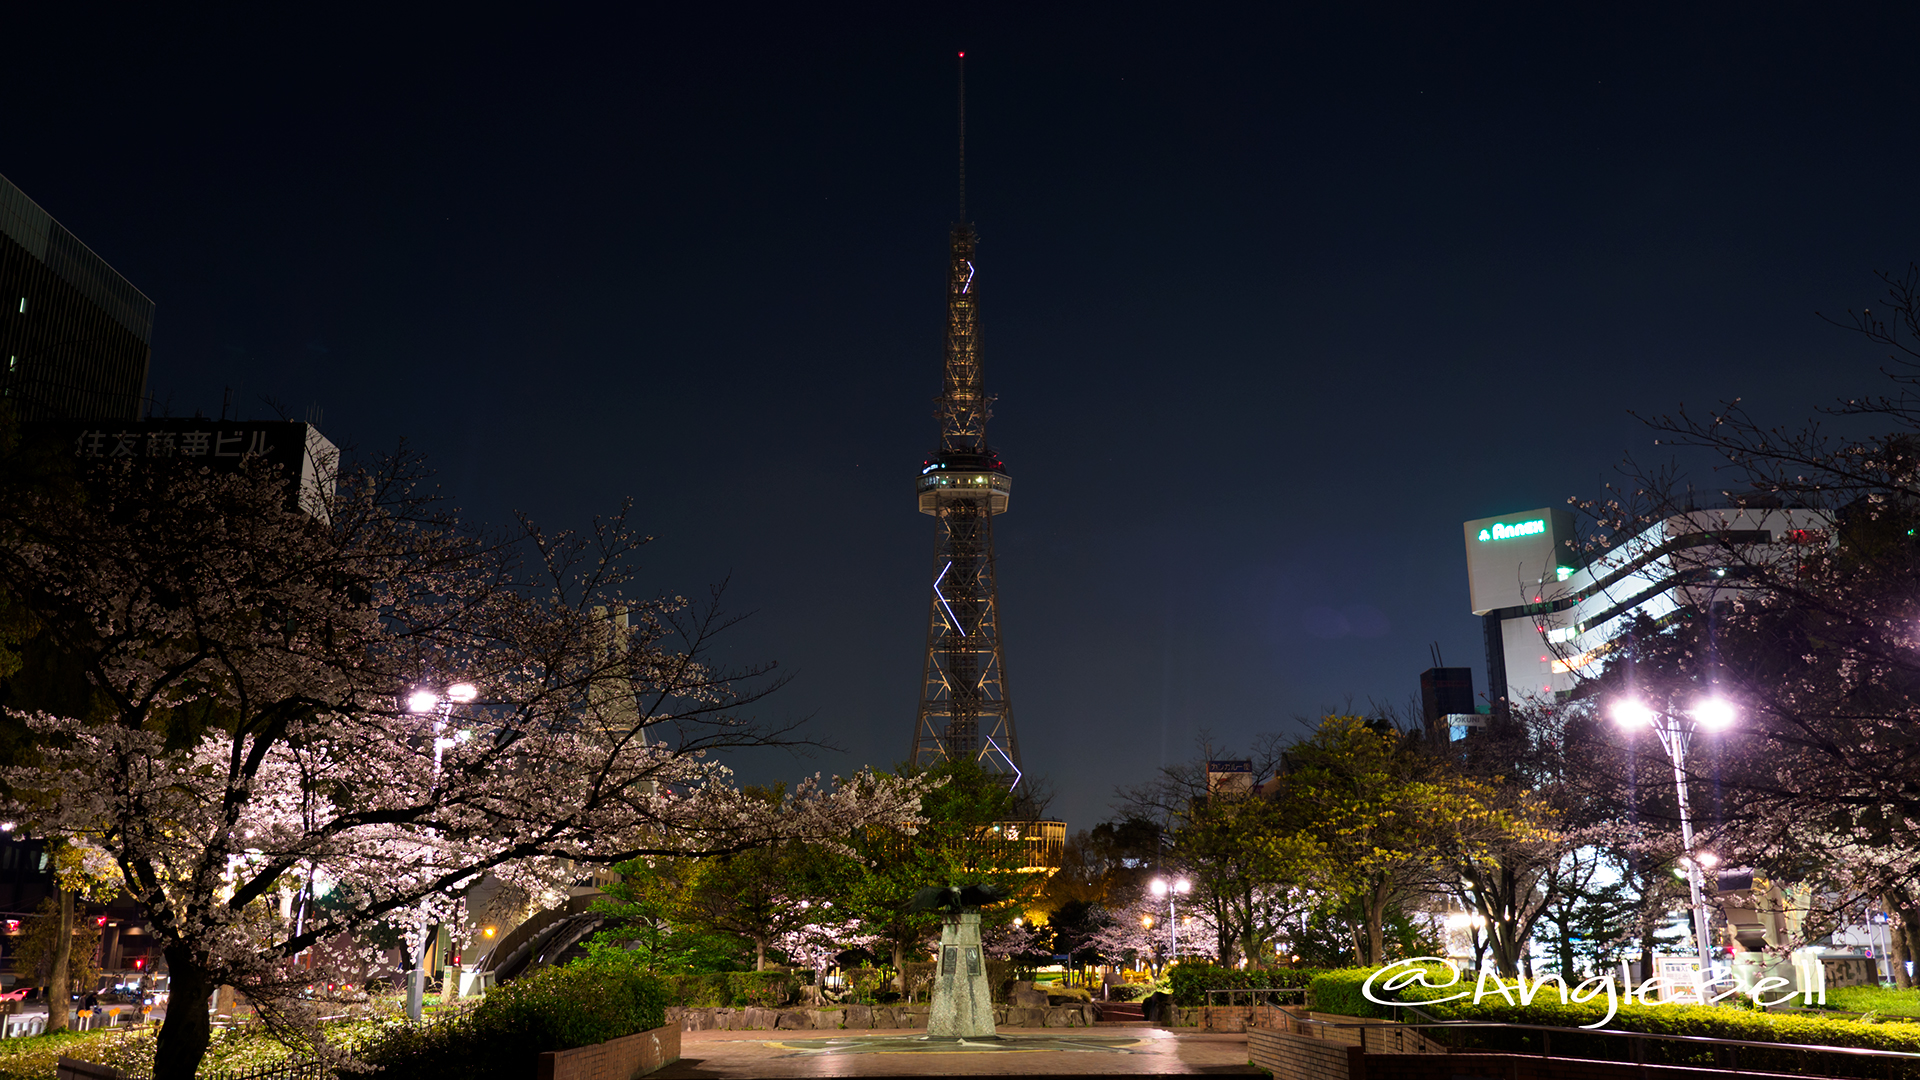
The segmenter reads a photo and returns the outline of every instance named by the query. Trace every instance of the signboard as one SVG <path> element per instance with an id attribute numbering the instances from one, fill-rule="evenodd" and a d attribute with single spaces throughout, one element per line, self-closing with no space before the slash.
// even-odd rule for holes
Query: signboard
<path id="1" fill-rule="evenodd" d="M 82 462 L 125 462 L 136 468 L 146 464 L 187 462 L 217 471 L 237 471 L 244 463 L 257 462 L 280 466 L 292 483 L 292 497 L 300 510 L 317 515 L 324 509 L 323 492 L 330 490 L 338 465 L 338 449 L 311 425 L 293 421 L 215 421 L 202 418 L 165 418 L 140 421 L 50 421 L 22 424 L 25 437 L 57 444 Z"/>
<path id="2" fill-rule="evenodd" d="M 1701 1004 L 1699 982 L 1700 964 L 1697 957 L 1678 957 L 1662 956 L 1656 958 L 1656 972 L 1660 979 L 1661 1001 L 1673 1004 Z"/>
<path id="3" fill-rule="evenodd" d="M 1566 580 L 1563 571 L 1578 565 L 1574 519 L 1568 510 L 1541 508 L 1464 522 L 1463 529 L 1469 573 L 1471 611 L 1477 614 L 1553 599 L 1547 587 Z"/>
<path id="4" fill-rule="evenodd" d="M 1210 760 L 1207 764 L 1207 787 L 1209 795 L 1221 792 L 1231 795 L 1250 793 L 1253 787 L 1253 775 L 1252 760 Z"/>

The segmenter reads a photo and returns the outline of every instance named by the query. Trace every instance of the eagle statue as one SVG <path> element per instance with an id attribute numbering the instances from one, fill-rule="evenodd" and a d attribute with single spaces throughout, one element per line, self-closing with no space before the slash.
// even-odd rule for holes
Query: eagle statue
<path id="1" fill-rule="evenodd" d="M 1002 901 L 1010 895 L 1009 890 L 989 883 L 941 887 L 929 887 L 918 891 L 908 905 L 908 910 L 918 912 L 940 910 L 950 914 L 958 914 L 965 910 L 976 909 Z"/>

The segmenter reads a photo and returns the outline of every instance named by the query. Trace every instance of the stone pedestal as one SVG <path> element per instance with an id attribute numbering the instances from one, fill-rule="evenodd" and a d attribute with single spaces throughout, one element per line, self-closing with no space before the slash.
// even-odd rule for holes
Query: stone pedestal
<path id="1" fill-rule="evenodd" d="M 927 1032 L 930 1037 L 989 1037 L 995 1034 L 994 1014 L 987 977 L 985 957 L 981 947 L 978 911 L 971 911 L 947 916 L 943 924 Z"/>

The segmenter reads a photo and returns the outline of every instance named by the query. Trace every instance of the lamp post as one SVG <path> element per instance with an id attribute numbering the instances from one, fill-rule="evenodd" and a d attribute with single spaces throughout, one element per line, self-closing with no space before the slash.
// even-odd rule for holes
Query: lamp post
<path id="1" fill-rule="evenodd" d="M 1170 964 L 1177 961 L 1177 945 L 1178 921 L 1176 917 L 1175 902 L 1176 895 L 1191 892 L 1191 884 L 1184 878 L 1176 878 L 1172 883 L 1157 877 L 1150 882 L 1150 888 L 1154 896 L 1166 896 L 1169 904 Z"/>
<path id="2" fill-rule="evenodd" d="M 1615 702 L 1611 711 L 1614 719 L 1624 727 L 1650 726 L 1672 762 L 1684 852 L 1683 861 L 1690 890 L 1691 912 L 1699 958 L 1698 985 L 1695 990 L 1705 1004 L 1705 988 L 1711 972 L 1708 920 L 1703 895 L 1703 868 L 1712 866 L 1715 860 L 1711 853 L 1695 853 L 1685 769 L 1686 755 L 1696 728 L 1719 730 L 1733 722 L 1736 712 L 1730 703 L 1718 697 L 1707 697 L 1685 714 L 1653 709 L 1637 699 L 1629 698 Z"/>
<path id="3" fill-rule="evenodd" d="M 443 736 L 453 705 L 471 703 L 478 695 L 477 687 L 465 682 L 448 686 L 444 694 L 425 687 L 417 688 L 409 694 L 406 704 L 409 712 L 415 715 L 431 714 L 433 718 L 433 749 L 432 786 L 436 790 L 445 749 L 458 740 Z M 409 978 L 407 1008 L 409 1018 L 416 1022 L 422 1019 L 426 970 L 427 935 L 431 916 L 424 896 L 418 914 L 417 926 L 420 942 Z"/>

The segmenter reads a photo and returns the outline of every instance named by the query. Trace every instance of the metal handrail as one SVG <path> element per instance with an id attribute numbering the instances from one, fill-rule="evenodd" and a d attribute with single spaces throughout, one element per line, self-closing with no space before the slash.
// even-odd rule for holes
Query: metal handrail
<path id="1" fill-rule="evenodd" d="M 1248 994 L 1306 993 L 1306 987 L 1279 987 L 1277 988 L 1226 988 L 1205 990 L 1207 1008 L 1213 1007 L 1214 994 L 1230 995 L 1226 1007 L 1234 1007 L 1233 995 Z"/>
<path id="2" fill-rule="evenodd" d="M 1262 1007 L 1262 1003 L 1256 1000 L 1249 1002 L 1246 1006 L 1235 1005 L 1234 996 L 1239 994 L 1256 995 L 1264 994 L 1297 993 L 1304 994 L 1307 988 L 1303 987 L 1281 987 L 1277 988 L 1233 988 L 1209 989 L 1205 991 L 1206 999 L 1203 1009 L 1203 1025 L 1211 1030 L 1213 1020 L 1214 998 L 1216 994 L 1228 994 L 1228 1001 L 1226 1005 L 1217 1007 L 1230 1009 L 1245 1008 L 1251 1011 Z M 1277 1002 L 1266 1006 L 1270 1008 L 1280 1008 Z"/>
<path id="3" fill-rule="evenodd" d="M 1421 1023 L 1399 1023 L 1395 1026 L 1412 1029 L 1445 1029 L 1490 1028 L 1511 1030 L 1538 1031 L 1544 1033 L 1541 1056 L 1551 1056 L 1551 1034 L 1596 1035 L 1627 1038 L 1641 1041 L 1654 1040 L 1697 1044 L 1706 1047 L 1749 1047 L 1770 1050 L 1839 1054 L 1865 1058 L 1885 1058 L 1920 1062 L 1920 1053 L 1812 1044 L 1800 1044 L 1694 1036 L 1635 1032 L 1601 1028 L 1589 1029 L 1487 1021 L 1432 1021 Z M 1377 1027 L 1378 1023 L 1345 1023 L 1294 1016 L 1292 1022 L 1338 1028 L 1360 1028 Z M 1735 1059 L 1732 1071 L 1741 1071 Z"/>

